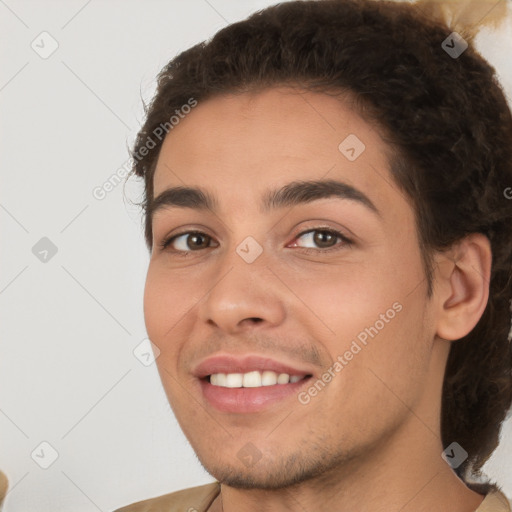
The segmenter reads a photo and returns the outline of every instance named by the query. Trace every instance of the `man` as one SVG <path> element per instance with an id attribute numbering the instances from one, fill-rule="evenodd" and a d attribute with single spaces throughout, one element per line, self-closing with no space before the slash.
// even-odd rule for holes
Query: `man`
<path id="1" fill-rule="evenodd" d="M 512 254 L 512 202 L 505 191 L 512 185 L 512 116 L 491 68 L 473 48 L 470 37 L 458 36 L 411 5 L 367 0 L 327 0 L 279 4 L 220 31 L 212 40 L 185 51 L 165 67 L 133 152 L 135 173 L 144 178 L 146 237 L 151 254 L 143 302 L 148 336 L 159 349 L 158 369 L 171 406 L 198 458 L 217 482 L 127 506 L 120 511 L 292 511 L 511 512 L 497 484 L 474 479 L 498 443 L 500 427 L 512 400 L 510 313 Z"/>

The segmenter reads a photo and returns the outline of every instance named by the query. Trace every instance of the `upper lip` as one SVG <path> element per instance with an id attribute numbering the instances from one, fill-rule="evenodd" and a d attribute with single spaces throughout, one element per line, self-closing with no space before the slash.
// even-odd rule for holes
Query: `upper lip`
<path id="1" fill-rule="evenodd" d="M 213 374 L 222 373 L 247 373 L 253 371 L 273 371 L 277 373 L 285 373 L 291 375 L 305 376 L 313 373 L 309 368 L 294 366 L 290 364 L 278 361 L 269 357 L 254 355 L 236 356 L 228 354 L 219 354 L 207 358 L 195 366 L 193 373 L 197 378 L 203 378 Z"/>

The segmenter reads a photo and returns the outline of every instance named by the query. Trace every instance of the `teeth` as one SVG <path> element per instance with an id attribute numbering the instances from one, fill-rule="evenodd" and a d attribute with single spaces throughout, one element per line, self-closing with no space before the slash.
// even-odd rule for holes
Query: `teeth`
<path id="1" fill-rule="evenodd" d="M 277 377 L 278 377 L 276 373 L 272 371 L 264 371 L 261 375 L 261 382 L 262 386 L 269 386 L 277 384 Z"/>
<path id="2" fill-rule="evenodd" d="M 211 384 L 221 386 L 225 386 L 226 380 L 226 374 L 218 373 L 220 374 L 215 374 L 211 375 L 210 380 Z"/>
<path id="3" fill-rule="evenodd" d="M 225 382 L 225 386 L 229 388 L 238 388 L 242 386 L 243 378 L 243 374 L 237 373 L 233 374 L 227 374 L 226 377 Z"/>
<path id="4" fill-rule="evenodd" d="M 252 371 L 254 372 L 250 372 L 243 375 L 243 387 L 259 387 L 262 385 L 261 380 L 261 374 L 257 371 Z"/>
<path id="5" fill-rule="evenodd" d="M 280 384 L 286 384 L 290 381 L 290 377 L 288 374 L 282 373 L 277 377 L 277 383 Z"/>
<path id="6" fill-rule="evenodd" d="M 240 373 L 234 373 L 228 374 L 222 373 L 212 374 L 210 377 L 210 384 L 217 386 L 231 388 L 251 388 L 281 384 L 295 383 L 303 379 L 305 377 L 296 375 L 291 376 L 285 373 L 278 374 L 272 371 L 265 371 L 261 372 L 257 371 L 252 371 L 244 374 Z"/>

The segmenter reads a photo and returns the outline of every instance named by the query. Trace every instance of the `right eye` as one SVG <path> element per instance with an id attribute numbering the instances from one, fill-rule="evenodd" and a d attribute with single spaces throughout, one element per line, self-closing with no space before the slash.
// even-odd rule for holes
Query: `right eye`
<path id="1" fill-rule="evenodd" d="M 187 231 L 182 233 L 176 234 L 163 240 L 160 245 L 161 250 L 177 253 L 182 253 L 181 256 L 185 256 L 191 252 L 195 252 L 198 250 L 208 248 L 212 239 L 209 235 L 199 231 Z M 169 247 L 173 247 L 170 250 Z"/>

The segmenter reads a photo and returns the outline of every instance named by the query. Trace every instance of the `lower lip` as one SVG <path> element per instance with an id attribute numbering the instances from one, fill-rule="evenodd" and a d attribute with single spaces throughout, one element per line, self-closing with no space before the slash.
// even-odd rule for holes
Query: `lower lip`
<path id="1" fill-rule="evenodd" d="M 307 377 L 295 383 L 279 384 L 254 388 L 230 388 L 219 386 L 214 386 L 204 379 L 199 380 L 203 395 L 207 401 L 211 405 L 221 412 L 232 413 L 248 413 L 259 412 L 270 406 L 294 395 L 296 396 L 300 390 L 309 381 L 311 377 Z"/>

